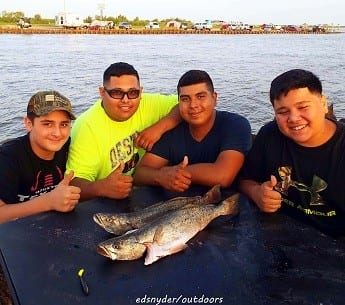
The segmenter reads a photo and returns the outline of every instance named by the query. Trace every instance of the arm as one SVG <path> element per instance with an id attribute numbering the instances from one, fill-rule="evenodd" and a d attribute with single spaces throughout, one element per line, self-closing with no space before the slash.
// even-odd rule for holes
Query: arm
<path id="1" fill-rule="evenodd" d="M 122 172 L 124 168 L 124 162 L 121 162 L 120 166 L 111 173 L 106 178 L 94 181 L 89 181 L 85 179 L 81 178 L 74 178 L 71 182 L 72 185 L 77 186 L 81 189 L 81 201 L 89 200 L 98 197 L 104 197 L 116 199 L 122 199 L 127 197 L 131 191 L 132 187 L 133 178 L 127 175 L 123 175 Z"/>
<path id="2" fill-rule="evenodd" d="M 170 130 L 179 124 L 182 120 L 179 110 L 178 105 L 175 105 L 167 115 L 156 123 L 142 131 L 135 140 L 135 144 L 137 147 L 141 147 L 149 152 L 151 150 L 153 145 L 157 142 L 166 131 Z"/>
<path id="3" fill-rule="evenodd" d="M 220 153 L 217 159 L 214 163 L 201 163 L 190 165 L 186 168 L 192 175 L 192 183 L 201 185 L 212 186 L 218 184 L 225 188 L 230 186 L 233 182 L 244 162 L 244 157 L 243 153 L 237 151 L 231 150 L 227 150 Z"/>
<path id="4" fill-rule="evenodd" d="M 54 211 L 67 212 L 72 211 L 78 203 L 80 196 L 80 189 L 76 187 L 68 185 L 73 176 L 73 172 L 72 172 L 64 178 L 57 186 L 54 190 L 25 202 L 18 203 L 14 204 L 7 204 L 0 199 L 0 223 L 2 223 L 24 217 L 36 214 L 47 211 L 56 210 Z"/>
<path id="5" fill-rule="evenodd" d="M 273 189 L 277 182 L 276 178 L 272 174 L 270 182 L 269 180 L 261 184 L 253 180 L 240 180 L 239 185 L 239 190 L 243 193 L 249 198 L 264 212 L 275 212 L 281 207 L 281 203 L 282 199 L 281 194 Z"/>
<path id="6" fill-rule="evenodd" d="M 180 192 L 184 191 L 188 189 L 191 183 L 191 174 L 185 169 L 188 163 L 188 159 L 186 156 L 181 163 L 175 166 L 167 166 L 168 162 L 167 160 L 157 155 L 150 153 L 146 153 L 143 157 L 136 170 L 134 176 L 134 183 L 138 185 L 157 185 L 161 186 L 166 189 L 173 191 Z"/>

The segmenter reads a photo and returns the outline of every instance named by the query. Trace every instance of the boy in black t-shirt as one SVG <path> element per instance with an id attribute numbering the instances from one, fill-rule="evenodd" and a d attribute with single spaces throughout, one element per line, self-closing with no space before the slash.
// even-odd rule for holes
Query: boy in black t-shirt
<path id="1" fill-rule="evenodd" d="M 73 171 L 64 178 L 65 167 L 68 151 L 71 120 L 75 119 L 70 102 L 67 98 L 56 91 L 39 91 L 30 98 L 27 108 L 27 115 L 24 119 L 24 124 L 27 131 L 26 135 L 3 143 L 0 147 L 0 223 L 46 211 L 53 210 L 64 212 L 72 211 L 79 201 L 80 191 L 79 187 L 69 186 L 69 182 L 73 177 Z"/>
<path id="2" fill-rule="evenodd" d="M 247 157 L 241 173 L 240 189 L 245 194 L 264 212 L 275 212 L 280 209 L 292 216 L 315 226 L 326 233 L 334 235 L 345 235 L 345 192 L 344 183 L 345 161 L 345 124 L 326 118 L 328 107 L 326 98 L 322 93 L 322 86 L 319 78 L 309 71 L 294 69 L 281 74 L 272 81 L 270 91 L 270 98 L 275 114 L 275 120 L 267 124 L 261 128 Z"/>

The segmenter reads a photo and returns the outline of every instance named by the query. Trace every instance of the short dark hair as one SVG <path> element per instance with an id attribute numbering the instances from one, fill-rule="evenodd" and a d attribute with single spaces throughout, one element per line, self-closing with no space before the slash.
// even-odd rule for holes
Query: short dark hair
<path id="1" fill-rule="evenodd" d="M 139 82 L 139 75 L 136 69 L 131 65 L 127 63 L 123 62 L 112 63 L 104 72 L 103 77 L 103 84 L 104 84 L 108 81 L 109 81 L 112 76 L 119 77 L 123 75 L 131 75 L 135 76 L 138 80 Z"/>
<path id="2" fill-rule="evenodd" d="M 27 115 L 27 117 L 33 124 L 34 122 L 34 121 L 38 116 L 39 118 L 39 116 L 31 112 L 32 113 L 28 113 Z"/>
<path id="3" fill-rule="evenodd" d="M 305 88 L 309 88 L 310 92 L 322 94 L 322 85 L 320 79 L 316 75 L 309 71 L 301 69 L 293 69 L 283 73 L 275 78 L 271 83 L 270 92 L 270 100 L 273 106 L 275 100 L 280 98 L 283 95 L 287 95 L 290 90 L 294 89 Z"/>
<path id="4" fill-rule="evenodd" d="M 214 92 L 214 88 L 212 80 L 208 73 L 202 70 L 189 70 L 183 74 L 179 80 L 177 87 L 177 92 L 179 93 L 180 88 L 186 86 L 202 83 L 206 83 L 207 87 L 212 94 Z"/>

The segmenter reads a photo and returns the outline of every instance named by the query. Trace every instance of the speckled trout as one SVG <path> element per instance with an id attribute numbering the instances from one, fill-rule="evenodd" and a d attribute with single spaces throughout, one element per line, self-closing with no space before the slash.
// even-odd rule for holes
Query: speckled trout
<path id="1" fill-rule="evenodd" d="M 105 241 L 99 244 L 97 248 L 98 253 L 113 260 L 133 260 L 142 257 L 147 250 L 145 265 L 148 265 L 163 257 L 182 251 L 186 247 L 186 243 L 200 231 L 204 229 L 212 220 L 220 216 L 235 214 L 238 212 L 238 205 L 239 195 L 238 193 L 217 204 L 213 204 L 199 205 L 191 204 L 184 207 L 170 212 L 134 231 L 128 233 Z"/>
<path id="2" fill-rule="evenodd" d="M 183 207 L 190 204 L 195 204 L 199 205 L 217 203 L 221 200 L 220 186 L 216 185 L 205 194 L 203 196 L 183 197 L 176 197 L 167 201 L 157 203 L 140 210 L 128 213 L 100 213 L 94 214 L 93 219 L 94 221 L 108 232 L 117 235 L 121 235 L 131 230 L 139 228 L 157 218 L 169 212 Z"/>

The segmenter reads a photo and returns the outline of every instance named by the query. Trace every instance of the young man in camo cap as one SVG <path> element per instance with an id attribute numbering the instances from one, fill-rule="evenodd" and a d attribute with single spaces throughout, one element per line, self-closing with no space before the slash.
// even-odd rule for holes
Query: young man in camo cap
<path id="1" fill-rule="evenodd" d="M 30 98 L 27 108 L 27 115 L 24 119 L 24 123 L 27 133 L 26 135 L 7 141 L 0 146 L 0 223 L 24 217 L 46 211 L 54 210 L 62 212 L 67 212 L 74 209 L 79 200 L 80 194 L 80 188 L 68 185 L 73 176 L 73 171 L 64 177 L 65 168 L 70 140 L 71 121 L 75 119 L 69 99 L 55 91 L 41 91 L 36 93 Z"/>

